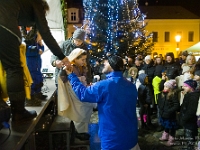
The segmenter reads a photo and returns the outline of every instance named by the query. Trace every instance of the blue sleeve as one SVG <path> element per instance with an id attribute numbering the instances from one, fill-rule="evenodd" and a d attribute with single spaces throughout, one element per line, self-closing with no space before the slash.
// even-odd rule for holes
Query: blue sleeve
<path id="1" fill-rule="evenodd" d="M 74 73 L 72 73 L 68 75 L 68 78 L 71 84 L 72 88 L 76 94 L 79 99 L 81 100 L 79 101 L 86 102 L 96 103 L 99 102 L 102 98 L 103 88 L 100 88 L 100 84 L 98 83 L 94 84 L 96 85 L 89 86 L 87 87 L 83 85 Z"/>

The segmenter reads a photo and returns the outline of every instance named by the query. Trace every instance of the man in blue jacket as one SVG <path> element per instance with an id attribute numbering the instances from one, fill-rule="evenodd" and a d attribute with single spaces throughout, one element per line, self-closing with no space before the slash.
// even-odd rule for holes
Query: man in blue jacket
<path id="1" fill-rule="evenodd" d="M 74 73 L 72 73 L 72 68 L 66 66 L 66 71 L 68 75 L 68 78 L 76 95 L 79 97 L 80 101 L 85 102 L 98 103 L 99 127 L 99 136 L 101 140 L 101 146 L 102 150 L 139 150 L 138 141 L 138 129 L 137 124 L 136 111 L 137 91 L 135 85 L 128 81 L 122 76 L 123 64 L 123 60 L 119 57 L 115 55 L 111 55 L 104 63 L 104 67 L 102 71 L 104 73 L 106 73 L 106 80 L 103 80 L 93 85 L 86 87 L 82 84 Z"/>

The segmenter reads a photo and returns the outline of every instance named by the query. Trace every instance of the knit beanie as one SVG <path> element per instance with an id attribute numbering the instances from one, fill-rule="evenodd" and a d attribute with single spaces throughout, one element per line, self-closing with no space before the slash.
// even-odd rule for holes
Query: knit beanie
<path id="1" fill-rule="evenodd" d="M 182 74 L 183 74 L 188 71 L 190 71 L 190 67 L 188 66 L 183 66 L 182 69 Z"/>
<path id="2" fill-rule="evenodd" d="M 110 65 L 114 71 L 122 71 L 124 66 L 123 59 L 121 57 L 114 55 L 112 55 L 108 57 L 108 61 Z"/>
<path id="3" fill-rule="evenodd" d="M 70 62 L 71 62 L 75 59 L 80 55 L 85 52 L 87 52 L 85 50 L 78 48 L 74 49 L 69 55 L 70 56 L 67 56 Z"/>
<path id="4" fill-rule="evenodd" d="M 195 75 L 200 76 L 200 70 L 196 70 L 194 73 Z"/>
<path id="5" fill-rule="evenodd" d="M 171 79 L 167 81 L 164 83 L 164 87 L 165 86 L 169 88 L 172 89 L 176 88 L 176 80 Z"/>
<path id="6" fill-rule="evenodd" d="M 192 88 L 193 92 L 195 90 L 197 86 L 197 82 L 191 79 L 190 80 L 186 80 L 183 84 L 185 86 Z"/>
<path id="7" fill-rule="evenodd" d="M 75 30 L 73 34 L 73 39 L 78 39 L 84 41 L 85 37 L 85 32 L 86 34 L 85 30 L 84 30 L 80 28 L 79 28 Z"/>

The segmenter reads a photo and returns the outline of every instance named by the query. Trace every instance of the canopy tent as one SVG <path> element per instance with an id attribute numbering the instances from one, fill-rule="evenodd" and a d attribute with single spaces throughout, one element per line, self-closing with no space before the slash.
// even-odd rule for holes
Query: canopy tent
<path id="1" fill-rule="evenodd" d="M 46 18 L 48 22 L 48 26 L 49 26 L 51 30 L 53 35 L 57 41 L 58 42 L 60 42 L 64 40 L 64 31 L 63 18 L 61 10 L 61 4 L 60 0 L 47 0 L 48 5 L 49 3 L 50 10 L 47 14 Z"/>
<path id="2" fill-rule="evenodd" d="M 49 12 L 48 12 L 46 17 L 48 24 L 49 27 L 53 36 L 58 43 L 59 44 L 63 42 L 64 40 L 64 31 L 63 18 L 61 10 L 61 4 L 60 0 L 46 0 L 50 8 Z M 49 73 L 50 72 L 54 72 L 55 68 L 50 64 L 50 60 L 52 53 L 45 44 L 44 42 L 43 42 L 45 46 L 45 52 L 41 55 L 42 61 L 42 71 L 45 70 Z"/>
<path id="3" fill-rule="evenodd" d="M 192 53 L 194 55 L 198 55 L 199 57 L 200 53 L 200 42 L 199 42 L 194 45 L 184 50 L 184 51 L 188 51 L 188 53 Z"/>

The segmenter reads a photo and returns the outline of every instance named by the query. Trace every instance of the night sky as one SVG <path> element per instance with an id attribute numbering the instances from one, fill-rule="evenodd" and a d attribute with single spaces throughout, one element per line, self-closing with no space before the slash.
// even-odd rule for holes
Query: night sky
<path id="1" fill-rule="evenodd" d="M 178 6 L 178 5 L 183 7 L 187 9 L 193 13 L 199 16 L 200 18 L 200 0 L 138 0 L 139 6 L 142 5 L 140 6 L 144 6 L 146 1 L 147 2 L 149 3 L 149 6 L 153 6 L 157 5 L 166 6 L 164 5 L 169 6 Z M 84 0 L 73 0 L 73 2 L 80 3 L 84 2 L 82 1 Z"/>
<path id="2" fill-rule="evenodd" d="M 157 6 L 155 5 L 166 6 L 164 5 L 169 6 L 178 6 L 178 5 L 183 7 L 187 9 L 193 13 L 199 16 L 200 16 L 200 0 L 138 0 L 139 6 L 141 5 L 141 6 L 145 5 L 145 2 L 148 2 L 149 6 Z"/>

